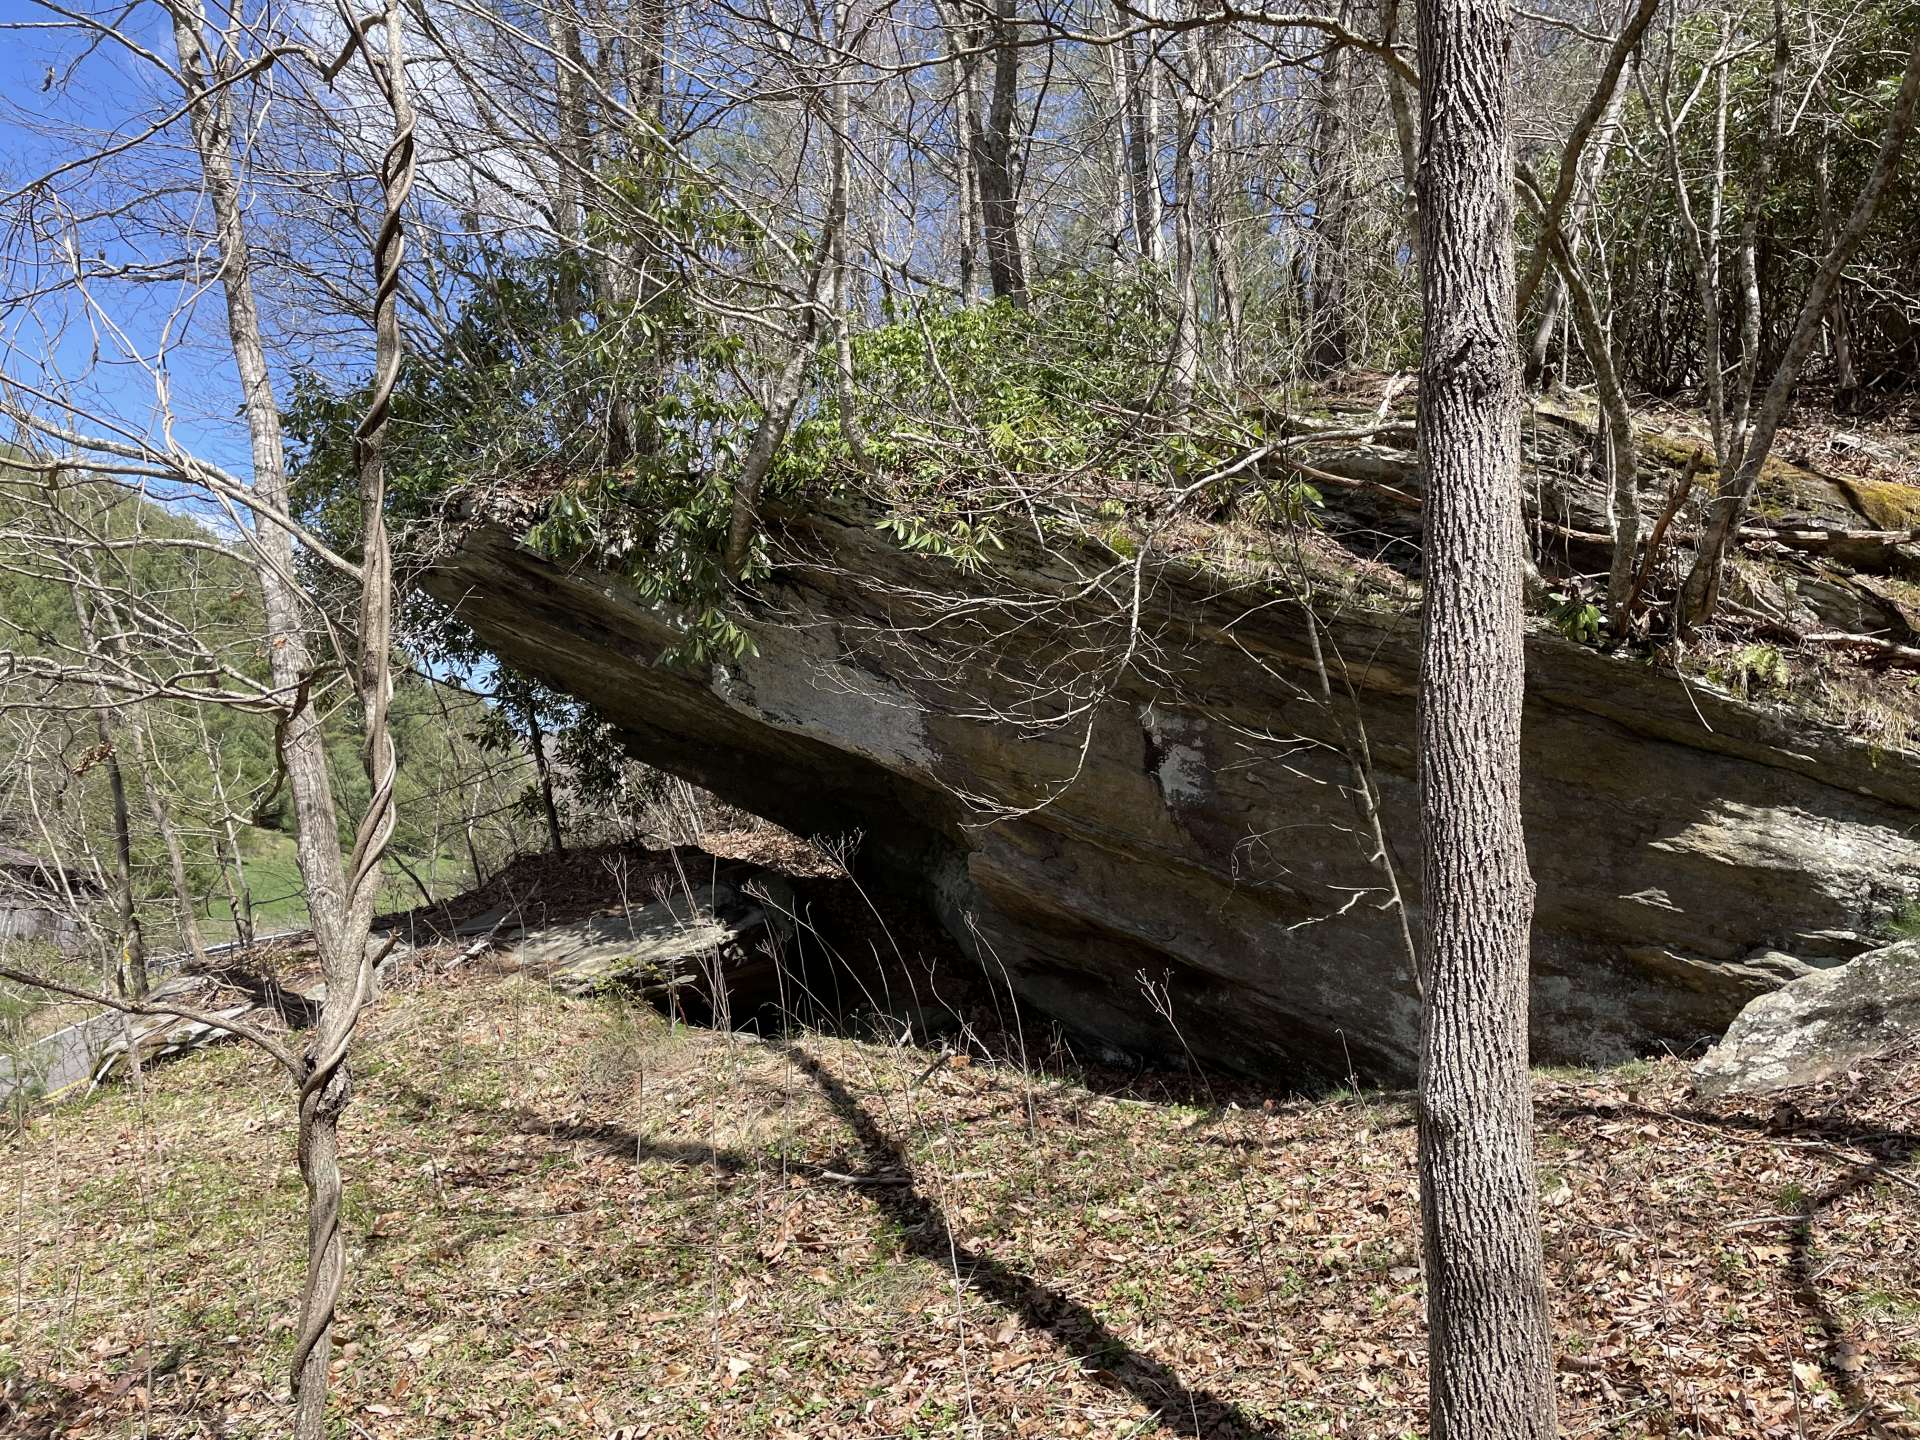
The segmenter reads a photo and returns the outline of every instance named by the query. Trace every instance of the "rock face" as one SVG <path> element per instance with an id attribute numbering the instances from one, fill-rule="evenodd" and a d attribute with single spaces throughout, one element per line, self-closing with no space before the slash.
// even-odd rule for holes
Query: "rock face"
<path id="1" fill-rule="evenodd" d="M 678 636 L 676 621 L 613 576 L 543 561 L 516 543 L 514 527 L 479 520 L 421 581 L 510 662 L 593 705 L 620 728 L 633 753 L 803 834 L 861 834 L 860 864 L 924 900 L 987 973 L 1075 1032 L 1128 1052 L 1174 1053 L 1282 1079 L 1313 1071 L 1404 1080 L 1418 1050 L 1418 1004 L 1404 936 L 1421 923 L 1413 729 L 1419 620 L 1320 585 L 1315 622 L 1271 568 L 1223 580 L 1220 566 L 1145 565 L 1116 552 L 1076 559 L 1013 543 L 983 572 L 906 550 L 863 515 L 815 512 L 781 521 L 774 574 L 743 621 L 757 653 L 696 672 L 656 663 Z M 1888 918 L 1920 888 L 1920 765 L 1543 633 L 1529 639 L 1526 826 L 1539 895 L 1533 941 L 1535 1050 L 1541 1060 L 1593 1063 L 1714 1038 L 1756 995 L 1871 948 Z M 1369 756 L 1376 808 L 1354 784 L 1360 755 Z M 1392 899 L 1388 863 L 1406 900 L 1406 930 Z"/>
<path id="2" fill-rule="evenodd" d="M 1920 941 L 1907 941 L 1868 953 L 1840 966 L 1805 976 L 1748 1004 L 1722 1039 L 1695 1068 L 1695 1088 L 1708 1097 L 1734 1092 L 1759 1093 L 1817 1082 L 1920 1038 Z"/>
<path id="3" fill-rule="evenodd" d="M 596 916 L 560 925 L 535 926 L 520 933 L 513 945 L 518 963 L 565 992 L 580 995 L 615 987 L 671 1002 L 677 1010 L 692 1002 L 705 1014 L 713 1013 L 713 989 L 752 995 L 756 971 L 771 967 L 769 933 L 790 934 L 791 895 L 778 877 L 738 866 L 727 867 L 726 879 L 690 884 L 678 893 L 637 904 L 626 914 Z M 769 896 L 765 907 L 754 894 Z"/>

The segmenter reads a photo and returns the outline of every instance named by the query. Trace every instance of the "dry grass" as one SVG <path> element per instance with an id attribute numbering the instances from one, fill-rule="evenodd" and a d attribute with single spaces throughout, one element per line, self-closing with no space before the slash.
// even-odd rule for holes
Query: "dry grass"
<path id="1" fill-rule="evenodd" d="M 514 974 L 480 973 L 383 1001 L 369 1026 L 344 1139 L 352 1277 L 340 1328 L 335 1433 L 384 1440 L 423 1436 L 757 1437 L 1406 1436 L 1423 1430 L 1423 1330 L 1409 1109 L 1399 1095 L 1192 1095 L 1165 1078 L 1129 1086 L 836 1037 L 760 1042 L 667 1026 L 651 1012 L 558 998 Z M 1764 1105 L 1691 1106 L 1676 1064 L 1540 1078 L 1541 1160 L 1569 1436 L 1920 1434 L 1920 1113 L 1912 1059 L 1775 1111 Z M 144 1098 L 117 1093 L 44 1115 L 0 1160 L 0 1220 L 10 1261 L 0 1311 L 0 1434 L 279 1437 L 301 1221 L 283 1082 L 249 1053 L 229 1047 L 159 1070 Z"/>

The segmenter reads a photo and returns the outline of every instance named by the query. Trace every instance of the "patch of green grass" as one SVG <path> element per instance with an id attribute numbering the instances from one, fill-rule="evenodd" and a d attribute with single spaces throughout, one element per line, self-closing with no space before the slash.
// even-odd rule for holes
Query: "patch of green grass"
<path id="1" fill-rule="evenodd" d="M 1642 1057 L 1627 1060 L 1588 1065 L 1572 1064 L 1535 1065 L 1534 1072 L 1539 1078 L 1575 1085 L 1634 1085 L 1647 1081 L 1656 1071 L 1657 1063 Z"/>
<path id="2" fill-rule="evenodd" d="M 1883 934 L 1890 940 L 1899 941 L 1920 939 L 1920 896 L 1904 901 L 1891 918 L 1886 921 L 1882 927 Z"/>
<path id="3" fill-rule="evenodd" d="M 307 927 L 309 916 L 293 838 L 283 832 L 251 826 L 240 832 L 241 863 L 250 892 L 255 930 L 263 934 Z M 407 862 L 432 888 L 437 898 L 458 894 L 471 886 L 470 866 L 465 857 L 445 849 L 435 858 L 407 856 Z M 387 910 L 406 909 L 423 902 L 419 889 L 391 856 L 384 861 L 380 909 Z M 234 925 L 223 886 L 214 888 L 199 919 L 210 942 L 233 937 Z"/>
<path id="4" fill-rule="evenodd" d="M 1855 1296 L 1851 1304 L 1857 1314 L 1901 1320 L 1920 1319 L 1920 1298 L 1898 1294 L 1884 1290 L 1869 1290 Z"/>

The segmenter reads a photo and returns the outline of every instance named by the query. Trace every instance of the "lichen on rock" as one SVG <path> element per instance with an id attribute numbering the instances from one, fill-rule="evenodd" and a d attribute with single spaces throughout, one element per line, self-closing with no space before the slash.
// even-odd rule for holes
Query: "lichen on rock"
<path id="1" fill-rule="evenodd" d="M 1920 941 L 1909 940 L 1869 952 L 1841 966 L 1809 974 L 1751 1001 L 1695 1070 L 1695 1088 L 1708 1097 L 1729 1093 L 1759 1093 L 1816 1083 L 1920 1038 Z"/>

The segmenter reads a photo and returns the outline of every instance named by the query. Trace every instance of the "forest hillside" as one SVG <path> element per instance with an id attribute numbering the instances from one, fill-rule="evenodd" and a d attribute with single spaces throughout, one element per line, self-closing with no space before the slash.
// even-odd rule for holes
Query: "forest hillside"
<path id="1" fill-rule="evenodd" d="M 335 6 L 26 0 L 0 13 L 0 1224 L 0 1434 L 35 1436 L 1041 1437 L 1885 1437 L 1920 1433 L 1920 1115 L 1920 14 L 1902 0 L 1351 0 L 1269 10 L 1221 0 L 343 0 Z"/>

